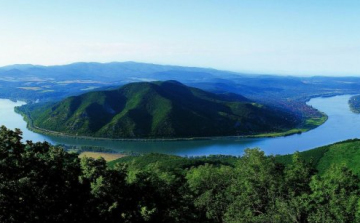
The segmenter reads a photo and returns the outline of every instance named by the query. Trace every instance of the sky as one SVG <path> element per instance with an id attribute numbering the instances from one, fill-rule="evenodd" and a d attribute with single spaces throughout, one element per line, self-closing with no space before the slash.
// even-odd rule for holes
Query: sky
<path id="1" fill-rule="evenodd" d="M 0 0 L 0 66 L 12 64 L 32 64 L 49 65 L 66 64 L 76 62 L 97 62 L 130 61 L 187 66 L 208 67 L 241 72 L 300 75 L 334 75 L 339 76 L 360 75 L 360 0 L 202 0 L 123 0 L 30 0 Z"/>

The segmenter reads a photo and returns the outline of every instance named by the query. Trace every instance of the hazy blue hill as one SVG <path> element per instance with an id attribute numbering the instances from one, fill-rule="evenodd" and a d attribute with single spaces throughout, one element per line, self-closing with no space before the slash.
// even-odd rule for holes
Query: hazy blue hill
<path id="1" fill-rule="evenodd" d="M 98 63 L 93 62 L 89 63 L 81 62 L 67 65 L 47 66 L 21 65 L 14 65 L 0 68 L 0 76 L 5 74 L 1 71 L 17 70 L 21 70 L 23 73 L 19 76 L 28 75 L 41 78 L 52 78 L 56 80 L 67 80 L 72 79 L 104 81 L 119 81 L 128 78 L 133 79 L 140 78 L 160 80 L 178 79 L 177 80 L 191 79 L 195 80 L 204 78 L 208 79 L 216 76 L 229 77 L 235 75 L 234 73 L 225 71 L 219 71 L 214 69 L 187 67 L 175 66 L 151 64 L 146 63 L 126 62 Z"/>
<path id="2" fill-rule="evenodd" d="M 112 86 L 120 86 L 129 83 L 143 81 L 155 81 L 176 80 L 191 86 L 215 93 L 222 93 L 229 92 L 242 95 L 252 100 L 265 104 L 282 108 L 306 117 L 314 117 L 315 109 L 310 112 L 305 103 L 309 98 L 319 96 L 327 96 L 339 94 L 349 94 L 360 93 L 360 78 L 352 77 L 299 77 L 268 75 L 260 75 L 239 73 L 206 68 L 189 67 L 130 62 L 94 63 L 80 62 L 66 65 L 48 66 L 43 66 L 24 64 L 12 65 L 0 68 L 0 97 L 32 102 L 37 101 L 57 101 L 73 95 L 78 95 L 96 89 L 106 88 Z"/>
<path id="3" fill-rule="evenodd" d="M 300 121 L 294 116 L 285 112 L 255 103 L 242 96 L 234 94 L 215 94 L 198 89 L 189 87 L 175 81 L 166 81 L 164 82 L 143 82 L 128 84 L 115 90 L 101 91 L 96 91 L 68 98 L 58 103 L 32 109 L 31 116 L 36 127 L 76 135 L 81 135 L 114 138 L 151 137 L 192 137 L 238 135 L 248 135 L 264 133 L 285 131 L 298 125 Z"/>
<path id="4" fill-rule="evenodd" d="M 19 75 L 19 76 L 26 77 L 27 77 L 28 74 L 22 70 L 17 68 L 13 68 L 11 69 L 5 69 L 1 71 L 3 72 L 1 72 L 3 76 L 11 77 L 15 77 Z"/>
<path id="5" fill-rule="evenodd" d="M 0 67 L 0 70 L 25 70 L 30 69 L 36 67 L 42 67 L 38 65 L 26 64 L 13 64 L 15 65 L 10 65 L 2 67 Z"/>

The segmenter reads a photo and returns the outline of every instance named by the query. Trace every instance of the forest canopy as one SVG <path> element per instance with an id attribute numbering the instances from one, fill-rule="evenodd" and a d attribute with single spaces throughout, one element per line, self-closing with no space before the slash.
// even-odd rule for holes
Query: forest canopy
<path id="1" fill-rule="evenodd" d="M 242 157 L 222 156 L 196 157 L 189 158 L 157 154 L 148 154 L 140 156 L 123 158 L 108 165 L 103 159 L 79 158 L 77 153 L 69 153 L 59 147 L 53 146 L 46 142 L 34 143 L 30 141 L 22 142 L 22 134 L 20 130 L 9 130 L 3 126 L 0 130 L 0 222 L 173 222 L 360 222 L 360 198 L 359 177 L 344 165 L 332 165 L 320 175 L 311 161 L 302 159 L 301 153 L 292 154 L 292 161 L 285 164 L 278 162 L 275 156 L 267 156 L 260 149 L 247 149 Z"/>

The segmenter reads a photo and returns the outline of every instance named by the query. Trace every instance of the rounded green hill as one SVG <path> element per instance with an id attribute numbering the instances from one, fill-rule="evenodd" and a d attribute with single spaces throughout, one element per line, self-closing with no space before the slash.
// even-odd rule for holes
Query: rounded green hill
<path id="1" fill-rule="evenodd" d="M 35 128 L 64 133 L 71 135 L 112 138 L 169 138 L 247 135 L 286 131 L 299 124 L 299 120 L 293 115 L 284 111 L 266 106 L 253 102 L 242 96 L 234 94 L 215 94 L 187 86 L 175 81 L 167 81 L 163 82 L 142 82 L 128 84 L 114 90 L 90 92 L 79 96 L 70 97 L 57 103 L 44 106 L 37 106 L 30 111 L 30 116 Z"/>

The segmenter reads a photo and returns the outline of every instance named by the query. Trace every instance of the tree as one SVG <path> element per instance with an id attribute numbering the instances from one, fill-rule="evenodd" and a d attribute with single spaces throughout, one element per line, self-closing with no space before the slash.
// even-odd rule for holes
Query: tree
<path id="1" fill-rule="evenodd" d="M 360 190 L 359 185 L 360 181 L 359 177 L 353 174 L 351 170 L 344 166 L 333 166 L 328 170 L 327 170 L 323 176 L 315 176 L 311 181 L 310 185 L 312 192 L 310 196 L 311 199 L 308 206 L 309 216 L 309 222 L 358 222 L 360 219 L 356 219 L 356 214 L 358 210 L 358 206 L 360 199 Z"/>
<path id="2" fill-rule="evenodd" d="M 21 131 L 17 129 L 14 131 L 1 127 L 0 134 L 0 212 L 0 222 L 67 222 L 73 220 L 81 221 L 83 218 L 83 195 L 81 186 L 78 180 L 80 172 L 80 164 L 77 155 L 68 153 L 59 148 L 52 147 L 47 143 L 34 143 L 27 141 L 24 145 L 21 141 Z"/>
<path id="3" fill-rule="evenodd" d="M 194 204 L 200 211 L 205 213 L 207 219 L 211 220 L 211 222 L 223 222 L 223 216 L 228 207 L 229 203 L 231 202 L 231 198 L 227 192 L 227 188 L 231 185 L 234 175 L 233 167 L 225 166 L 216 167 L 212 165 L 206 164 L 195 168 L 193 168 L 188 171 L 186 175 L 187 182 L 189 186 L 195 197 Z"/>
<path id="4" fill-rule="evenodd" d="M 279 214 L 283 216 L 287 216 L 291 222 L 306 222 L 308 217 L 308 213 L 306 209 L 311 189 L 309 184 L 316 171 L 313 167 L 311 162 L 307 162 L 301 158 L 299 152 L 295 152 L 292 157 L 292 163 L 285 168 L 284 173 L 284 180 L 283 184 L 284 189 L 282 199 L 278 199 L 277 205 Z"/>
<path id="5" fill-rule="evenodd" d="M 277 202 L 281 196 L 283 190 L 282 186 L 283 178 L 283 166 L 277 164 L 272 157 L 265 156 L 264 152 L 263 152 L 258 149 L 246 149 L 244 155 L 240 160 L 235 170 L 237 175 L 234 182 L 230 187 L 231 196 L 235 197 L 234 200 L 230 205 L 225 215 L 225 222 L 279 222 L 281 221 L 286 222 L 287 219 L 282 219 L 282 216 L 277 211 Z"/>

